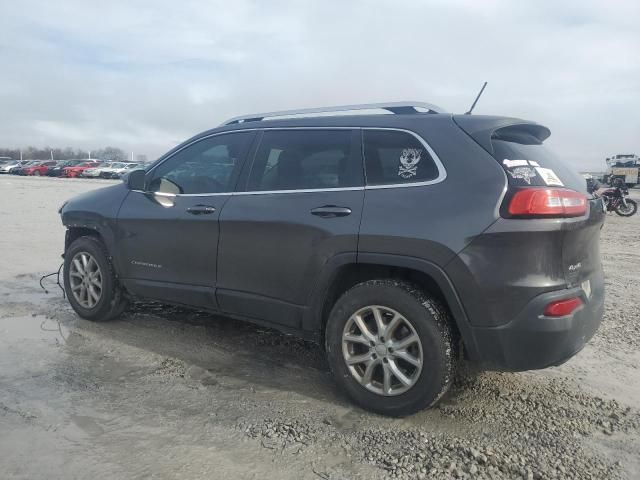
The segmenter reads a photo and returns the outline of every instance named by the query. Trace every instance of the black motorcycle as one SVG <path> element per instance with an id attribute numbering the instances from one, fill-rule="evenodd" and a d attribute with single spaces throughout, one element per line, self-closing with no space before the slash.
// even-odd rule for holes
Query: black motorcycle
<path id="1" fill-rule="evenodd" d="M 623 184 L 617 184 L 612 188 L 605 190 L 601 195 L 605 203 L 606 211 L 614 211 L 619 215 L 625 217 L 629 217 L 633 215 L 637 212 L 637 204 L 634 200 L 625 198 L 630 194 L 628 188 Z"/>

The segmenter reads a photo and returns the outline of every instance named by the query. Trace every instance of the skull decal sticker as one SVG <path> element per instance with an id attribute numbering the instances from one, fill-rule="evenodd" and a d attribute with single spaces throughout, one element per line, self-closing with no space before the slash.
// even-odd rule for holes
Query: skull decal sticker
<path id="1" fill-rule="evenodd" d="M 400 163 L 398 172 L 398 176 L 404 179 L 407 179 L 416 175 L 417 173 L 417 165 L 420 161 L 421 157 L 421 149 L 411 148 L 406 148 L 402 150 L 399 160 Z"/>
<path id="2" fill-rule="evenodd" d="M 531 179 L 536 177 L 536 172 L 533 168 L 529 167 L 518 167 L 511 169 L 507 170 L 510 175 L 515 179 L 521 179 L 530 185 L 531 183 Z"/>

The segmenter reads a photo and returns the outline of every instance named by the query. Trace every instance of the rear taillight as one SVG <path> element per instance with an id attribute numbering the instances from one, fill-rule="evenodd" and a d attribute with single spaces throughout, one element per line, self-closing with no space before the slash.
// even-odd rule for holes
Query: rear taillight
<path id="1" fill-rule="evenodd" d="M 551 188 L 526 188 L 517 191 L 510 199 L 508 207 L 508 212 L 510 216 L 523 217 L 575 217 L 584 215 L 587 210 L 587 199 L 585 195 L 575 191 L 567 189 Z"/>
<path id="2" fill-rule="evenodd" d="M 578 297 L 562 300 L 552 302 L 547 305 L 544 310 L 544 315 L 548 317 L 561 317 L 569 315 L 579 308 L 583 304 L 582 300 Z"/>

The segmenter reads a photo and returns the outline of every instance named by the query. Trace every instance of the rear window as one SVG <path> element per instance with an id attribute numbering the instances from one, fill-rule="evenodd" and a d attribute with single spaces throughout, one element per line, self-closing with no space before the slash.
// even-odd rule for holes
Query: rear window
<path id="1" fill-rule="evenodd" d="M 526 132 L 510 131 L 505 132 L 500 130 L 492 137 L 493 156 L 505 169 L 510 185 L 523 187 L 532 186 L 564 187 L 586 193 L 586 183 L 583 177 L 569 165 L 564 162 L 556 156 L 534 136 Z"/>
<path id="2" fill-rule="evenodd" d="M 438 178 L 439 172 L 434 160 L 419 139 L 407 132 L 388 130 L 365 130 L 363 133 L 366 177 L 367 185 L 383 185 L 411 183 L 429 181 Z"/>

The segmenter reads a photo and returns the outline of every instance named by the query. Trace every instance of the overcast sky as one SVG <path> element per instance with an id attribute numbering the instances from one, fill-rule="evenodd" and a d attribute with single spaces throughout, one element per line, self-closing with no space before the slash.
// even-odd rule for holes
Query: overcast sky
<path id="1" fill-rule="evenodd" d="M 96 2 L 84 0 L 22 1 L 0 3 L 0 104 L 2 108 L 0 146 L 65 146 L 96 148 L 110 144 L 154 158 L 194 133 L 216 126 L 228 117 L 254 112 L 327 105 L 407 100 L 420 100 L 435 103 L 452 112 L 465 112 L 485 79 L 490 83 L 476 109 L 476 113 L 515 116 L 537 121 L 551 128 L 550 146 L 580 169 L 604 169 L 604 158 L 615 153 L 640 153 L 640 2 L 472 0 L 412 1 L 231 1 L 119 0 Z"/>

